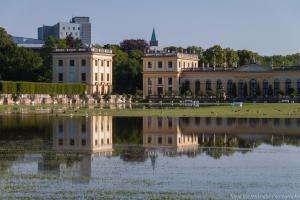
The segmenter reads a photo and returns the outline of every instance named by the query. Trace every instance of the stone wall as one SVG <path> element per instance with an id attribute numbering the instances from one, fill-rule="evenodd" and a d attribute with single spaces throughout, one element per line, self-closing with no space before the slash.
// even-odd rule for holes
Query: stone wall
<path id="1" fill-rule="evenodd" d="M 125 98 L 124 96 L 114 95 L 109 96 L 109 98 L 103 96 L 101 97 L 95 97 L 91 95 L 79 96 L 81 95 L 57 95 L 35 94 L 22 94 L 18 95 L 14 94 L 0 94 L 0 105 L 20 105 L 18 104 L 25 105 L 47 104 L 87 104 L 108 103 L 113 103 L 118 104 L 127 103 L 131 103 L 131 98 Z"/>

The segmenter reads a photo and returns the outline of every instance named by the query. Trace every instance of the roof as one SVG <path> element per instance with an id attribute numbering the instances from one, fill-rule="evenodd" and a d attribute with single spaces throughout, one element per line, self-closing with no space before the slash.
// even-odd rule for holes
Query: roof
<path id="1" fill-rule="evenodd" d="M 236 71 L 243 72 L 263 72 L 272 71 L 272 67 L 268 66 L 258 65 L 260 64 L 251 63 L 251 64 L 240 66 L 240 67 L 236 69 Z"/>
<path id="2" fill-rule="evenodd" d="M 15 43 L 19 45 L 22 44 L 33 45 L 31 44 L 39 45 L 43 45 L 44 43 L 44 41 L 33 38 L 21 37 L 12 36 L 12 39 Z"/>
<path id="3" fill-rule="evenodd" d="M 112 54 L 112 50 L 111 49 L 107 49 L 93 48 L 77 48 L 79 49 L 74 48 L 66 49 L 68 48 L 64 49 L 55 49 L 54 48 L 53 53 L 84 53 L 88 52 L 97 53 Z"/>
<path id="4" fill-rule="evenodd" d="M 197 60 L 198 60 L 198 56 L 197 54 L 181 53 L 175 52 L 159 51 L 150 51 L 145 53 L 144 57 L 153 57 L 151 58 L 158 57 L 172 57 L 184 59 Z"/>
<path id="5" fill-rule="evenodd" d="M 199 66 L 198 68 L 183 68 L 182 71 L 193 71 L 198 72 L 196 71 L 207 72 L 239 72 L 252 73 L 271 72 L 275 72 L 279 71 L 283 72 L 288 71 L 300 71 L 300 66 L 290 66 L 274 67 L 266 66 L 253 63 L 252 64 L 244 65 L 236 68 L 228 67 L 226 69 L 222 67 L 215 67 L 217 68 L 209 67 L 210 68 L 204 67 L 204 68 Z"/>
<path id="6" fill-rule="evenodd" d="M 154 27 L 153 29 L 151 39 L 150 41 L 154 41 L 152 42 L 157 41 Z"/>
<path id="7" fill-rule="evenodd" d="M 150 47 L 158 47 L 158 42 L 156 38 L 155 29 L 153 28 L 152 34 L 150 42 Z"/>

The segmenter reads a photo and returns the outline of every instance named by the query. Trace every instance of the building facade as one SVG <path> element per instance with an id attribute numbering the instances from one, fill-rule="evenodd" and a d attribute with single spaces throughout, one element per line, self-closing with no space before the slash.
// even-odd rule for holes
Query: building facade
<path id="1" fill-rule="evenodd" d="M 88 93 L 91 94 L 102 95 L 111 93 L 112 89 L 112 67 L 113 57 L 112 50 L 108 49 L 85 48 L 83 49 L 55 49 L 53 53 L 53 74 L 52 78 L 53 82 L 58 83 L 83 83 L 87 84 L 88 88 Z"/>
<path id="2" fill-rule="evenodd" d="M 91 24 L 89 20 L 89 17 L 73 17 L 71 21 L 73 23 L 79 24 L 81 25 L 80 34 L 80 38 L 83 44 L 90 45 L 91 43 Z"/>
<path id="3" fill-rule="evenodd" d="M 227 68 L 198 67 L 198 64 L 185 67 L 183 67 L 178 58 L 173 57 L 176 71 L 169 70 L 168 68 L 158 68 L 158 63 L 166 61 L 166 53 L 161 53 L 154 56 L 150 54 L 146 54 L 144 58 L 144 70 L 143 74 L 144 94 L 146 96 L 157 95 L 182 95 L 189 91 L 188 95 L 197 96 L 212 96 L 228 98 L 233 97 L 247 98 L 289 96 L 300 96 L 300 67 L 279 67 L 275 68 L 267 66 L 263 66 L 258 64 L 251 64 L 239 67 L 240 68 Z M 175 78 L 175 83 L 167 81 Z M 168 60 L 172 60 L 169 56 Z M 195 58 L 193 62 L 197 62 Z"/>
<path id="4" fill-rule="evenodd" d="M 263 66 L 256 63 L 251 63 L 247 65 L 239 67 L 227 67 L 221 68 L 202 64 L 200 68 L 199 64 L 198 55 L 190 52 L 171 52 L 167 50 L 158 50 L 158 42 L 155 33 L 154 29 L 149 43 L 150 48 L 145 53 L 143 60 L 143 93 L 144 97 L 178 96 L 182 95 L 200 97 L 237 98 L 277 97 L 284 96 L 288 97 L 296 96 L 300 96 L 300 66 L 282 67 Z"/>
<path id="5" fill-rule="evenodd" d="M 91 24 L 89 21 L 89 17 L 74 17 L 69 21 L 71 22 L 59 22 L 56 24 L 52 26 L 43 26 L 38 28 L 38 39 L 41 40 L 46 41 L 50 35 L 57 39 L 64 39 L 68 36 L 70 35 L 71 36 L 75 39 L 80 39 L 83 45 L 88 46 L 91 44 Z"/>
<path id="6" fill-rule="evenodd" d="M 196 54 L 192 54 L 172 52 L 172 53 L 164 51 L 148 51 L 143 58 L 143 92 L 144 96 L 161 95 L 172 95 L 179 94 L 179 90 L 181 81 L 182 71 L 187 68 L 191 69 L 198 68 L 198 57 Z"/>

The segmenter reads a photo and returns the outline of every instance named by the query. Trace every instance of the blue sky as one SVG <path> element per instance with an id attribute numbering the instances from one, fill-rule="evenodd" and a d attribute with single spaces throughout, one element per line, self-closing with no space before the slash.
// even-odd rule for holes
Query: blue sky
<path id="1" fill-rule="evenodd" d="M 263 55 L 300 53 L 300 0 L 294 0 L 47 0 L 0 0 L 0 26 L 5 28 L 9 33 L 16 36 L 37 37 L 37 27 L 43 25 L 52 25 L 59 21 L 69 21 L 72 16 L 90 16 L 92 24 L 92 41 L 99 44 L 118 43 L 124 39 L 137 38 L 150 39 L 153 25 L 156 29 L 157 37 L 162 47 L 172 45 L 185 47 L 191 45 L 207 48 L 215 44 L 219 44 L 223 47 L 230 47 L 234 49 L 247 49 L 255 51 Z"/>

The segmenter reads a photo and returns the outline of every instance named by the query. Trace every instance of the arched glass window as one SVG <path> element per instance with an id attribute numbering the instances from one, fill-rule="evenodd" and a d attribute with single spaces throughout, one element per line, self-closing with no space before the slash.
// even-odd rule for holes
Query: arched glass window
<path id="1" fill-rule="evenodd" d="M 297 93 L 299 97 L 300 94 L 300 79 L 298 79 L 297 82 Z"/>
<path id="2" fill-rule="evenodd" d="M 238 83 L 238 95 L 239 97 L 243 97 L 244 87 L 244 81 L 242 80 L 241 79 Z"/>
<path id="3" fill-rule="evenodd" d="M 221 80 L 217 80 L 216 89 L 217 90 L 223 89 L 222 88 L 222 81 Z"/>
<path id="4" fill-rule="evenodd" d="M 286 95 L 290 95 L 291 89 L 292 88 L 291 84 L 291 80 L 290 79 L 286 79 L 285 84 L 285 93 Z"/>
<path id="5" fill-rule="evenodd" d="M 257 81 L 255 79 L 251 79 L 250 82 L 250 93 L 251 97 L 256 97 L 257 95 Z"/>
<path id="6" fill-rule="evenodd" d="M 263 94 L 264 96 L 268 96 L 268 89 L 269 87 L 268 80 L 263 80 Z"/>
<path id="7" fill-rule="evenodd" d="M 233 84 L 232 80 L 228 80 L 227 83 L 227 95 L 232 96 L 232 90 Z"/>
<path id="8" fill-rule="evenodd" d="M 279 79 L 275 79 L 274 82 L 274 95 L 277 96 L 279 94 L 280 90 L 280 83 Z"/>
<path id="9" fill-rule="evenodd" d="M 200 81 L 196 81 L 195 84 L 195 94 L 198 96 L 200 96 L 201 90 L 200 85 Z"/>
<path id="10" fill-rule="evenodd" d="M 211 82 L 212 81 L 208 80 L 206 82 L 206 90 L 209 90 L 207 89 L 211 90 Z"/>

